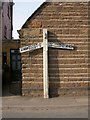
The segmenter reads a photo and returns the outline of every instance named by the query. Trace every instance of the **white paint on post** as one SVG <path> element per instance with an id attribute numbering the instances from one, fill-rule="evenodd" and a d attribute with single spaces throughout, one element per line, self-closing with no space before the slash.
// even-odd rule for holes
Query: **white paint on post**
<path id="1" fill-rule="evenodd" d="M 44 94 L 44 98 L 49 98 L 49 90 L 48 77 L 48 41 L 47 36 L 48 38 L 47 29 L 43 29 L 43 84 Z"/>

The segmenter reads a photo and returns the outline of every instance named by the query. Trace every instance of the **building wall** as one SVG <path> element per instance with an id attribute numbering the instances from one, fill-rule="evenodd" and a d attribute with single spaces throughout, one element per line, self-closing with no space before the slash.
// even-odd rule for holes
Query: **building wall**
<path id="1" fill-rule="evenodd" d="M 19 49 L 20 45 L 20 41 L 18 40 L 10 40 L 6 41 L 6 40 L 2 42 L 2 52 L 6 52 L 7 54 L 7 63 L 9 66 L 10 68 L 10 50 L 13 49 Z M 9 42 L 8 43 L 8 41 L 9 41 Z"/>
<path id="2" fill-rule="evenodd" d="M 2 5 L 0 1 L 0 42 L 2 38 Z"/>
<path id="3" fill-rule="evenodd" d="M 12 72 L 11 67 L 11 59 L 10 56 L 11 58 L 10 54 L 10 50 L 13 49 L 19 49 L 20 45 L 20 44 L 19 40 L 6 40 L 8 41 L 4 40 L 6 41 L 3 40 L 2 45 L 2 82 L 3 86 L 6 85 L 10 85 L 13 80 Z M 3 58 L 3 53 L 7 54 L 6 55 L 6 59 L 4 56 Z M 20 89 L 19 87 L 18 89 Z M 4 63 L 5 62 L 7 63 Z M 12 88 L 12 85 L 11 86 Z"/>
<path id="4" fill-rule="evenodd" d="M 2 2 L 2 5 L 0 1 L 0 43 L 1 41 L 0 48 L 1 52 L 2 50 L 2 55 L 0 55 L 0 57 L 2 57 L 0 60 L 1 65 L 2 64 L 1 68 L 2 66 L 2 71 L 0 71 L 2 76 L 2 91 L 8 91 L 7 88 L 9 88 L 9 92 L 15 94 L 15 95 L 18 94 L 20 95 L 21 94 L 20 90 L 21 92 L 21 80 L 19 81 L 14 81 L 15 79 L 15 75 L 17 76 L 17 73 L 15 73 L 14 77 L 12 74 L 12 70 L 13 71 L 11 67 L 12 61 L 10 58 L 11 57 L 10 54 L 10 50 L 13 49 L 19 49 L 20 45 L 20 41 L 18 40 L 16 40 L 12 38 L 13 22 L 13 0 L 7 0 L 7 2 Z M 7 54 L 6 55 L 6 63 L 5 62 L 4 64 L 5 60 L 3 56 L 3 53 Z M 9 85 L 8 86 L 8 87 L 5 86 Z"/>
<path id="5" fill-rule="evenodd" d="M 9 56 L 10 53 L 8 53 L 9 51 L 8 50 L 12 48 L 9 48 L 14 46 L 16 45 L 12 45 L 13 40 L 11 43 L 12 35 L 12 21 L 13 13 L 12 15 L 13 9 L 13 1 L 11 0 L 7 0 L 7 2 L 0 2 L 0 37 L 1 41 L 0 39 L 1 43 L 0 45 L 2 46 L 0 48 L 2 52 L 6 52 Z M 10 60 L 8 59 L 10 59 L 8 55 L 7 57 L 8 61 L 8 65 L 10 66 Z"/>
<path id="6" fill-rule="evenodd" d="M 11 41 L 12 37 L 12 29 L 13 25 L 12 27 L 13 13 L 12 15 L 13 11 L 13 0 L 7 0 L 7 2 L 0 2 L 0 44 L 1 42 L 0 47 L 0 51 L 3 52 L 5 52 L 6 49 L 11 49 L 6 47 L 10 46 L 8 47 L 10 47 L 12 43 Z M 6 45 L 6 44 L 10 44 L 8 45 Z M 5 44 L 4 46 L 4 42 Z M 3 47 L 3 51 L 2 50 Z"/>
<path id="7" fill-rule="evenodd" d="M 0 2 L 0 52 L 2 52 L 2 2 Z M 0 57 L 0 59 L 0 64 L 2 61 Z M 0 56 L 1 58 L 1 54 Z"/>
<path id="8" fill-rule="evenodd" d="M 1 12 L 2 5 L 0 1 L 0 78 L 1 80 L 2 78 L 2 53 L 1 55 L 2 51 L 2 40 L 1 42 L 2 38 L 2 24 L 1 23 L 2 23 L 1 19 L 2 11 Z M 0 81 L 0 83 L 2 86 L 2 81 Z M 1 89 L 2 87 L 0 85 L 0 87 Z"/>
<path id="9" fill-rule="evenodd" d="M 10 54 L 10 50 L 13 49 L 13 50 L 21 48 L 20 47 L 20 40 L 11 40 L 13 39 L 6 41 L 7 40 L 4 41 L 3 39 L 2 47 L 2 51 L 3 53 L 6 52 L 7 60 L 7 64 L 9 69 L 8 70 L 7 72 L 5 69 L 3 69 L 2 79 L 3 78 L 2 82 L 3 88 L 3 90 L 6 89 L 6 86 L 5 85 L 10 85 L 9 86 L 9 92 L 16 95 L 19 94 L 17 95 L 21 95 L 21 80 L 19 81 L 13 81 L 16 79 L 13 77 L 16 77 L 12 75 L 11 63 L 11 59 L 9 58 L 11 58 Z M 5 67 L 3 64 L 3 68 Z M 5 88 L 3 87 L 5 86 Z"/>
<path id="10" fill-rule="evenodd" d="M 2 33 L 3 39 L 12 39 L 12 16 L 13 18 L 12 13 L 12 6 L 10 2 L 3 2 L 2 9 L 3 10 L 2 13 Z"/>
<path id="11" fill-rule="evenodd" d="M 73 45 L 77 48 L 74 50 L 69 50 L 51 49 L 49 48 L 49 78 L 49 86 L 50 96 L 67 95 L 83 95 L 87 94 L 88 82 L 88 32 L 89 28 L 88 23 L 88 2 L 64 2 L 60 3 L 49 3 L 45 4 L 39 9 L 37 11 L 25 24 L 21 30 L 20 33 L 21 42 L 20 45 L 21 47 L 44 41 L 43 40 L 43 30 L 45 27 L 49 31 L 49 35 L 48 35 L 50 43 L 51 42 L 59 42 Z M 42 96 L 43 94 L 43 62 L 42 49 L 34 51 L 31 53 L 27 52 L 21 54 L 22 62 L 22 95 L 38 96 Z"/>

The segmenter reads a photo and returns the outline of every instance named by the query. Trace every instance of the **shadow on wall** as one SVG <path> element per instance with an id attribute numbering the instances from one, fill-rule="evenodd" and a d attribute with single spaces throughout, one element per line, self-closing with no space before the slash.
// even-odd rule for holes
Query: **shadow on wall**
<path id="1" fill-rule="evenodd" d="M 60 72 L 60 65 L 61 63 L 59 58 L 61 58 L 60 53 L 61 49 L 62 50 L 64 49 L 50 48 L 49 49 L 49 54 L 48 61 L 49 67 L 48 65 L 49 69 L 49 91 L 50 97 L 58 97 L 60 94 L 61 87 L 60 84 L 61 79 L 60 78 L 61 73 Z M 55 43 L 62 43 L 63 45 L 63 43 L 59 41 L 61 40 L 58 40 L 56 34 L 51 32 L 48 33 L 49 35 L 48 34 L 49 38 L 49 42 L 55 42 L 53 43 L 57 42 Z M 77 49 L 74 45 L 74 50 L 78 50 Z M 65 49 L 64 50 L 65 52 Z"/>
<path id="2" fill-rule="evenodd" d="M 58 97 L 59 96 L 58 91 L 60 87 L 60 83 L 59 85 L 60 81 L 60 74 L 59 67 L 58 63 L 59 65 L 58 60 L 58 49 L 53 48 L 49 48 L 48 63 L 49 67 L 48 65 L 49 69 L 49 91 L 50 97 Z M 49 42 L 55 42 L 53 43 L 58 42 L 60 43 L 61 42 L 57 40 L 57 37 L 54 33 L 50 32 L 48 34 L 49 38 Z"/>

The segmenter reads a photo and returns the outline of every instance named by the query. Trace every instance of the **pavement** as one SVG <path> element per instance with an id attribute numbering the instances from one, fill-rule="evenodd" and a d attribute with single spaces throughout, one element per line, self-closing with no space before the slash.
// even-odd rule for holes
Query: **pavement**
<path id="1" fill-rule="evenodd" d="M 89 97 L 87 96 L 62 96 L 50 98 L 43 98 L 43 96 L 41 97 L 33 97 L 27 96 L 15 95 L 9 92 L 9 86 L 5 86 L 5 89 L 3 90 L 2 103 L 2 107 L 3 109 L 12 108 L 10 109 L 16 108 L 18 109 L 25 108 L 23 109 L 27 108 L 25 109 L 29 108 L 27 109 L 32 108 L 44 108 L 48 107 L 52 108 L 67 107 L 83 106 L 88 106 L 88 101 Z"/>
<path id="2" fill-rule="evenodd" d="M 7 93 L 8 89 L 3 92 L 3 97 L 1 98 L 0 96 L 0 100 L 2 99 L 2 109 L 0 105 L 0 107 L 2 111 L 2 117 L 5 118 L 88 118 L 88 96 L 65 96 L 55 97 L 47 99 L 46 97 L 46 99 L 42 97 L 34 97 L 26 96 L 14 95 L 8 92 Z"/>
<path id="3" fill-rule="evenodd" d="M 3 118 L 15 118 L 17 116 L 19 118 L 47 118 L 45 117 L 52 118 L 53 117 L 57 118 L 61 118 L 59 117 L 65 118 L 70 117 L 70 118 L 74 117 L 83 118 L 81 117 L 87 118 L 88 116 L 88 96 L 80 96 L 70 97 L 66 96 L 62 97 L 58 97 L 46 99 L 42 97 L 38 97 L 32 98 L 28 96 L 5 96 L 3 97 L 2 98 L 2 114 Z"/>
<path id="4" fill-rule="evenodd" d="M 3 110 L 8 109 L 15 109 L 13 108 L 17 109 L 15 108 L 20 109 L 29 109 L 38 108 L 36 109 L 45 108 L 55 108 L 68 107 L 83 106 L 88 106 L 88 96 L 84 96 L 70 97 L 61 97 L 51 98 L 47 99 L 46 97 L 46 99 L 42 97 L 38 97 L 32 98 L 28 96 L 6 96 L 8 97 L 3 97 L 2 100 L 2 106 Z"/>

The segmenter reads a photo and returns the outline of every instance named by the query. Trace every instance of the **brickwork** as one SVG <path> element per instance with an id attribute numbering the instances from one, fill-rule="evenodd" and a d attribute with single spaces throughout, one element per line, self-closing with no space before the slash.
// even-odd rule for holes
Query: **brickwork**
<path id="1" fill-rule="evenodd" d="M 49 86 L 50 96 L 65 95 L 78 95 L 87 94 L 88 84 L 88 32 L 88 2 L 72 2 L 67 3 L 67 2 L 58 3 L 54 2 L 55 3 L 46 3 L 41 6 L 33 16 L 29 19 L 28 20 L 20 31 L 20 36 L 21 40 L 20 47 L 21 47 L 25 46 L 44 41 L 43 40 L 43 28 L 47 28 L 49 33 L 48 35 L 50 43 L 51 42 L 58 42 L 71 44 L 75 46 L 75 50 L 69 50 L 51 49 L 49 48 L 49 78 Z M 28 52 L 24 53 L 23 52 L 21 56 L 22 60 L 22 95 L 38 96 L 42 96 L 43 94 L 43 58 L 42 53 L 43 55 L 42 49 L 34 51 L 32 53 Z"/>

